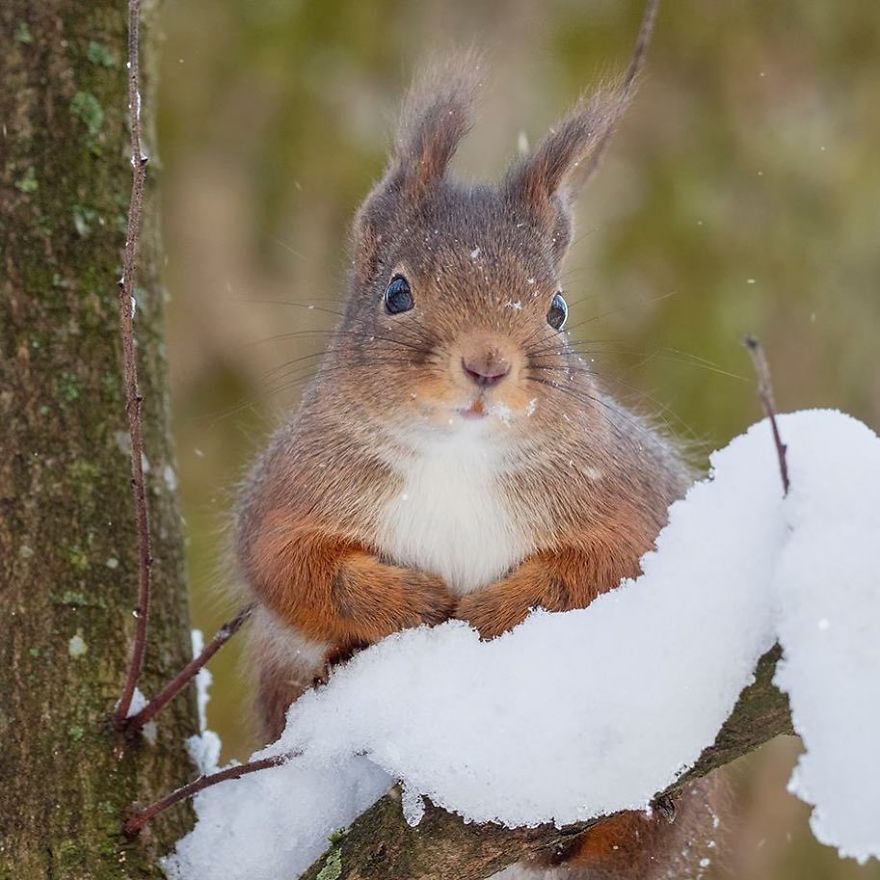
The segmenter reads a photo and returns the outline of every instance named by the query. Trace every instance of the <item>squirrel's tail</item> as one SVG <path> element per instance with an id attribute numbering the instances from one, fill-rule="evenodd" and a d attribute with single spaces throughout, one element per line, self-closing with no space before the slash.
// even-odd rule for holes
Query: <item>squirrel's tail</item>
<path id="1" fill-rule="evenodd" d="M 494 876 L 491 880 L 677 880 L 703 877 L 722 852 L 718 814 L 719 803 L 724 797 L 724 786 L 719 778 L 710 777 L 688 784 L 674 799 L 674 809 L 657 809 L 650 815 L 637 811 L 625 812 L 599 823 L 575 841 L 568 849 L 540 862 L 516 865 Z"/>

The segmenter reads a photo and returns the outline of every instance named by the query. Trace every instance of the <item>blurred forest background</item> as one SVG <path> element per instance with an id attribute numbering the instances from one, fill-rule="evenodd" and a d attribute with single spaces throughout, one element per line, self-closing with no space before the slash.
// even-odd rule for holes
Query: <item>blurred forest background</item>
<path id="1" fill-rule="evenodd" d="M 190 0 L 164 3 L 159 140 L 169 303 L 169 342 L 180 480 L 189 535 L 194 623 L 210 634 L 234 610 L 222 591 L 231 574 L 223 546 L 236 480 L 281 416 L 296 404 L 316 359 L 290 362 L 323 348 L 334 317 L 318 309 L 337 304 L 347 266 L 347 227 L 353 211 L 381 170 L 398 100 L 410 76 L 432 52 L 462 44 L 486 48 L 489 63 L 478 123 L 454 165 L 464 177 L 498 178 L 524 133 L 531 143 L 601 74 L 623 70 L 642 14 L 640 0 L 359 0 Z M 780 409 L 835 405 L 880 428 L 880 375 L 877 345 L 880 316 L 880 9 L 872 0 L 669 0 L 661 10 L 643 86 L 597 178 L 590 184 L 578 207 L 578 233 L 564 279 L 578 337 L 591 341 L 602 372 L 633 406 L 656 415 L 692 446 L 699 461 L 759 416 L 752 374 L 739 340 L 749 330 L 763 338 L 772 361 Z M 805 807 L 784 792 L 797 743 L 778 742 L 733 768 L 727 875 L 748 880 L 878 880 L 880 867 L 843 862 L 811 838 Z M 245 757 L 252 742 L 246 719 L 249 690 L 235 647 L 217 657 L 209 723 L 223 738 L 226 757 Z"/>

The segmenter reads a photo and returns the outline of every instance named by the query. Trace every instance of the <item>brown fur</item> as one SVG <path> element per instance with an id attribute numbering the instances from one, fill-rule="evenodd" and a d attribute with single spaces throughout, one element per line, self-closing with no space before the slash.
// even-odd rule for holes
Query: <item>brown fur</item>
<path id="1" fill-rule="evenodd" d="M 244 580 L 261 607 L 252 631 L 259 708 L 267 738 L 280 734 L 287 705 L 339 660 L 401 628 L 461 617 L 490 639 L 518 624 L 536 605 L 555 612 L 582 607 L 639 570 L 639 562 L 665 521 L 666 509 L 688 484 L 688 471 L 671 445 L 603 392 L 590 368 L 546 318 L 571 234 L 570 204 L 579 168 L 605 140 L 629 98 L 629 86 L 581 103 L 531 156 L 518 163 L 500 187 L 462 186 L 447 177 L 447 166 L 467 126 L 476 77 L 472 64 L 457 62 L 425 80 L 410 96 L 386 175 L 368 196 L 355 221 L 351 272 L 345 315 L 299 412 L 278 431 L 244 486 L 238 515 L 237 548 Z M 463 416 L 484 417 L 497 410 L 510 414 L 485 429 L 504 471 L 491 488 L 524 550 L 494 581 L 455 589 L 436 572 L 403 566 L 390 550 L 382 518 L 402 489 L 406 467 L 424 454 L 423 437 L 450 435 Z M 565 877 L 668 877 L 695 826 L 688 817 L 705 811 L 705 793 L 698 785 L 682 796 L 676 823 L 632 813 L 599 825 L 566 855 Z M 397 273 L 408 278 L 417 306 L 408 313 L 389 316 L 382 307 L 383 290 Z M 492 388 L 475 388 L 466 367 L 507 372 Z"/>
<path id="2" fill-rule="evenodd" d="M 525 872 L 543 880 L 624 880 L 633 877 L 666 880 L 705 876 L 707 866 L 714 862 L 718 854 L 718 843 L 713 829 L 718 823 L 713 803 L 718 799 L 717 782 L 708 779 L 691 783 L 671 801 L 671 810 L 654 810 L 650 813 L 632 811 L 623 813 L 597 824 L 559 858 L 544 860 Z"/>

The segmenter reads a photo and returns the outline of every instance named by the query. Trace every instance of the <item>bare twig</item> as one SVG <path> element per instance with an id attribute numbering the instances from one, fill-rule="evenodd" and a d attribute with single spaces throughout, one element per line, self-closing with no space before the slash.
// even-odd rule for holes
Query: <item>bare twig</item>
<path id="1" fill-rule="evenodd" d="M 138 712 L 125 720 L 125 727 L 131 731 L 139 731 L 161 711 L 189 683 L 214 655 L 243 625 L 250 617 L 255 607 L 255 603 L 251 603 L 240 610 L 236 617 L 222 625 L 213 638 L 203 649 L 198 656 L 194 658 L 175 676 L 165 686 L 152 700 Z"/>
<path id="2" fill-rule="evenodd" d="M 765 414 L 770 422 L 779 463 L 779 468 L 785 494 L 787 495 L 790 485 L 787 462 L 787 446 L 782 441 L 777 422 L 774 395 L 769 367 L 764 350 L 757 338 L 749 334 L 744 340 L 744 344 L 750 354 L 758 379 L 758 392 Z"/>
<path id="3" fill-rule="evenodd" d="M 134 302 L 133 291 L 142 214 L 147 160 L 141 149 L 139 74 L 139 0 L 129 0 L 128 39 L 128 85 L 132 180 L 122 278 L 119 282 L 119 310 L 123 360 L 123 371 L 131 448 L 132 489 L 135 509 L 138 544 L 139 576 L 136 635 L 125 684 L 114 714 L 115 724 L 122 727 L 130 710 L 133 696 L 143 668 L 149 615 L 152 558 L 149 513 L 143 473 L 142 397 L 139 393 L 136 350 L 133 333 Z"/>
<path id="4" fill-rule="evenodd" d="M 626 104 L 633 94 L 645 62 L 659 6 L 660 0 L 648 0 L 645 7 L 631 58 L 620 88 Z M 611 125 L 605 130 L 580 171 L 580 180 L 584 183 L 589 180 L 600 164 L 617 126 Z"/>
<path id="5" fill-rule="evenodd" d="M 129 837 L 135 837 L 149 821 L 175 804 L 188 799 L 201 791 L 227 780 L 234 779 L 262 770 L 281 765 L 299 756 L 300 751 L 286 754 L 273 756 L 226 768 L 212 774 L 203 775 L 192 782 L 179 788 L 157 801 L 131 815 L 123 826 L 123 833 Z"/>

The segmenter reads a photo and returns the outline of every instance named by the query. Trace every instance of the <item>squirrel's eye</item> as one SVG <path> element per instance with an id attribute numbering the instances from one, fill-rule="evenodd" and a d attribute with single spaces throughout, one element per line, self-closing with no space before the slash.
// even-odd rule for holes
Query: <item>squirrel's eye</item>
<path id="1" fill-rule="evenodd" d="M 413 297 L 409 283 L 402 275 L 394 275 L 385 291 L 384 298 L 384 304 L 386 311 L 390 314 L 398 314 L 411 310 L 414 305 Z"/>
<path id="2" fill-rule="evenodd" d="M 568 315 L 568 307 L 566 302 L 561 293 L 557 292 L 553 298 L 550 308 L 547 314 L 547 320 L 550 326 L 557 330 L 562 330 L 566 323 Z"/>

